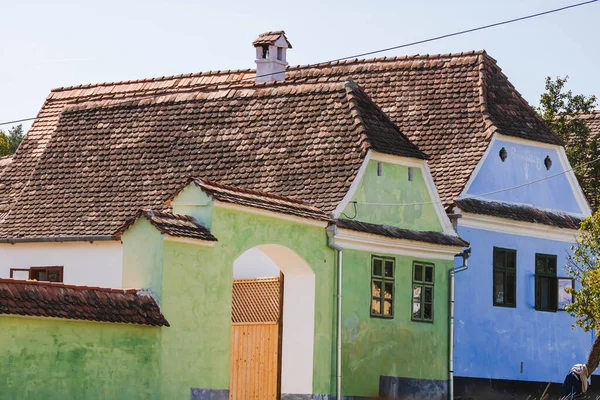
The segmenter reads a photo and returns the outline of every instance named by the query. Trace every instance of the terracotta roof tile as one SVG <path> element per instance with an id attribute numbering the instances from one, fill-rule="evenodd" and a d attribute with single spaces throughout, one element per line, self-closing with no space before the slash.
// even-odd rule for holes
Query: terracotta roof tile
<path id="1" fill-rule="evenodd" d="M 156 326 L 169 326 L 153 296 L 148 292 L 136 289 L 112 289 L 93 287 L 69 285 L 58 283 L 17 280 L 5 278 L 0 278 L 0 314 L 61 318 L 104 322 L 127 323 Z"/>
<path id="2" fill-rule="evenodd" d="M 315 207 L 298 200 L 292 198 L 254 190 L 243 189 L 210 181 L 205 179 L 198 179 L 193 182 L 215 199 L 219 201 L 262 209 L 275 212 L 306 218 L 324 221 L 330 220 L 329 215 Z"/>
<path id="3" fill-rule="evenodd" d="M 467 198 L 458 200 L 457 199 L 456 204 L 463 212 L 477 214 L 486 215 L 526 222 L 542 224 L 567 229 L 579 229 L 581 219 L 577 217 L 564 213 L 557 213 L 533 207 L 492 201 L 484 201 L 477 199 Z"/>
<path id="4" fill-rule="evenodd" d="M 600 110 L 596 110 L 592 112 L 587 114 L 582 114 L 581 113 L 580 118 L 586 122 L 592 134 L 596 136 L 600 136 Z"/>
<path id="5" fill-rule="evenodd" d="M 0 199 L 15 209 L 0 227 L 0 237 L 111 233 L 138 209 L 157 208 L 189 175 L 207 177 L 218 182 L 305 200 L 325 212 L 331 211 L 349 185 L 367 148 L 392 150 L 398 146 L 407 151 L 398 135 L 390 145 L 388 139 L 396 128 L 388 126 L 381 136 L 365 138 L 361 128 L 372 129 L 388 118 L 424 153 L 430 157 L 429 163 L 440 197 L 446 206 L 452 205 L 487 147 L 494 132 L 555 144 L 561 143 L 516 91 L 493 59 L 484 52 L 353 60 L 307 67 L 288 67 L 285 83 L 254 85 L 254 70 L 220 71 L 55 89 L 50 94 L 11 164 L 0 172 Z M 341 90 L 325 89 L 327 83 L 345 82 L 349 76 L 365 91 L 352 91 L 355 104 L 368 96 L 377 106 L 362 107 L 362 118 L 348 118 L 348 94 Z M 367 110 L 380 107 L 383 113 L 372 123 Z M 79 110 L 68 110 L 71 104 L 93 104 Z M 160 88 L 151 88 L 158 81 Z M 102 94 L 100 88 L 110 88 Z"/>
<path id="6" fill-rule="evenodd" d="M 266 45 L 273 45 L 282 35 L 286 41 L 288 48 L 292 48 L 291 44 L 287 38 L 284 31 L 274 31 L 262 33 L 251 43 L 255 46 Z"/>
<path id="7" fill-rule="evenodd" d="M 360 167 L 368 149 L 373 148 L 393 154 L 418 157 L 425 157 L 369 100 L 356 85 L 344 81 L 324 84 L 276 85 L 207 92 L 165 95 L 159 98 L 132 100 L 114 105 L 95 101 L 66 106 L 44 151 L 36 157 L 40 159 L 28 182 L 14 181 L 22 188 L 18 203 L 0 226 L 0 237 L 19 238 L 26 237 L 113 234 L 140 209 L 160 209 L 167 198 L 184 184 L 188 176 L 201 176 L 220 183 L 305 200 L 324 213 L 332 211 L 344 196 Z M 307 208 L 302 212 L 316 212 Z M 33 162 L 28 157 L 23 163 Z"/>
<path id="8" fill-rule="evenodd" d="M 232 305 L 232 323 L 278 322 L 280 313 L 280 278 L 254 278 L 252 279 L 235 279 L 233 282 Z"/>
<path id="9" fill-rule="evenodd" d="M 418 231 L 410 230 L 384 225 L 375 224 L 354 220 L 340 219 L 334 223 L 340 228 L 378 235 L 392 238 L 423 242 L 444 245 L 465 247 L 470 243 L 457 236 L 446 234 L 441 232 L 427 231 Z"/>
<path id="10" fill-rule="evenodd" d="M 113 236 L 120 237 L 138 218 L 143 217 L 147 220 L 160 232 L 169 236 L 178 237 L 209 241 L 217 241 L 217 239 L 210 231 L 210 230 L 195 220 L 192 216 L 175 214 L 168 212 L 164 212 L 149 210 L 146 210 L 137 212 L 136 216 L 128 221 L 121 227 L 117 231 Z"/>

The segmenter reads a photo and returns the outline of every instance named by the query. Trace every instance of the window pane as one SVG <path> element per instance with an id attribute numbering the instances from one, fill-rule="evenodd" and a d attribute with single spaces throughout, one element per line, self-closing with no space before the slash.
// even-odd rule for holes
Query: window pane
<path id="1" fill-rule="evenodd" d="M 382 276 L 382 260 L 380 259 L 373 259 L 373 269 L 372 274 L 375 276 Z"/>
<path id="2" fill-rule="evenodd" d="M 420 265 L 415 265 L 414 268 L 414 281 L 422 282 L 423 280 L 423 267 Z"/>
<path id="3" fill-rule="evenodd" d="M 385 299 L 392 299 L 393 293 L 393 283 L 391 282 L 385 282 L 385 291 L 384 295 Z"/>
<path id="4" fill-rule="evenodd" d="M 427 303 L 431 303 L 433 299 L 433 288 L 429 287 L 425 287 L 424 290 L 424 302 Z"/>
<path id="5" fill-rule="evenodd" d="M 556 276 L 556 269 L 557 271 L 556 264 L 556 257 L 548 257 L 547 260 L 547 269 L 549 273 L 555 276 Z"/>
<path id="6" fill-rule="evenodd" d="M 504 272 L 495 272 L 494 275 L 494 299 L 495 303 L 499 304 L 503 304 L 504 302 Z"/>
<path id="7" fill-rule="evenodd" d="M 423 309 L 424 307 L 423 319 L 428 320 L 432 320 L 432 304 L 429 304 L 425 303 Z"/>
<path id="8" fill-rule="evenodd" d="M 394 270 L 393 265 L 394 265 L 393 261 L 389 260 L 388 260 L 386 261 L 385 262 L 385 277 L 388 277 L 393 278 L 394 274 Z"/>
<path id="9" fill-rule="evenodd" d="M 506 266 L 506 252 L 500 249 L 495 249 L 494 254 L 494 267 L 501 268 L 505 268 Z"/>
<path id="10" fill-rule="evenodd" d="M 372 296 L 374 297 L 381 298 L 381 293 L 382 283 L 383 282 L 374 280 L 372 283 Z"/>
<path id="11" fill-rule="evenodd" d="M 417 302 L 414 302 L 413 305 L 413 318 L 416 319 L 421 319 L 421 304 Z"/>
<path id="12" fill-rule="evenodd" d="M 432 283 L 433 281 L 433 267 L 429 266 L 428 265 L 425 269 L 425 282 Z"/>
<path id="13" fill-rule="evenodd" d="M 58 270 L 49 270 L 48 273 L 48 280 L 51 282 L 61 282 L 60 271 Z"/>
<path id="14" fill-rule="evenodd" d="M 384 300 L 384 310 L 383 314 L 386 315 L 390 316 L 393 314 L 392 307 L 392 300 Z"/>
<path id="15" fill-rule="evenodd" d="M 372 301 L 372 307 L 371 312 L 374 314 L 380 314 L 381 312 L 381 303 L 380 299 L 373 298 Z"/>
<path id="16" fill-rule="evenodd" d="M 509 304 L 515 304 L 516 302 L 516 277 L 514 273 L 507 273 L 506 276 L 506 303 Z"/>
<path id="17" fill-rule="evenodd" d="M 516 269 L 516 252 L 511 251 L 507 251 L 505 252 L 506 256 L 506 268 L 515 269 Z"/>
<path id="18" fill-rule="evenodd" d="M 26 280 L 30 279 L 29 276 L 29 271 L 27 270 L 20 271 L 14 270 L 12 272 L 12 277 L 13 279 Z"/>
<path id="19" fill-rule="evenodd" d="M 413 289 L 413 301 L 416 302 L 420 302 L 421 300 L 421 295 L 422 287 L 418 286 L 414 286 Z"/>
<path id="20" fill-rule="evenodd" d="M 539 279 L 540 287 L 540 305 L 541 309 L 545 309 L 546 310 L 551 308 L 550 305 L 551 280 L 546 277 L 542 277 Z"/>

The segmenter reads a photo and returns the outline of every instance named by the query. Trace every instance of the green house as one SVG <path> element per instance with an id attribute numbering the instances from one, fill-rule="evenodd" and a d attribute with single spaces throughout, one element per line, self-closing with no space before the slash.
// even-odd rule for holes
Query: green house
<path id="1" fill-rule="evenodd" d="M 272 86 L 147 100 L 112 107 L 86 106 L 70 110 L 62 120 L 64 132 L 80 132 L 80 153 L 101 152 L 97 162 L 117 169 L 103 178 L 106 191 L 119 189 L 118 199 L 97 214 L 114 222 L 127 216 L 112 233 L 123 245 L 122 287 L 139 289 L 134 299 L 122 300 L 119 292 L 104 300 L 103 290 L 53 283 L 30 285 L 40 292 L 30 298 L 33 307 L 10 308 L 20 281 L 0 280 L 0 356 L 4 367 L 0 369 L 0 398 L 16 399 L 42 395 L 46 398 L 183 399 L 278 399 L 333 399 L 340 391 L 344 399 L 368 399 L 400 394 L 404 398 L 444 399 L 447 395 L 449 374 L 449 272 L 466 243 L 457 236 L 442 206 L 427 165 L 426 158 L 353 81 L 339 83 Z M 148 324 L 146 315 L 159 307 L 165 322 Z M 43 311 L 62 302 L 76 311 Z M 113 141 L 100 141 L 101 129 L 112 131 Z M 63 294 L 59 298 L 45 295 L 48 286 Z M 65 294 L 67 289 L 87 294 L 85 298 Z M 103 313 L 95 312 L 102 299 Z"/>

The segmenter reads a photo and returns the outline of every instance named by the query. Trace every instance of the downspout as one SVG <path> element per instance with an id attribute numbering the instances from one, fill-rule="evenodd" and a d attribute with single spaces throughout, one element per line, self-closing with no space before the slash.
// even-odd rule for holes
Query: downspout
<path id="1" fill-rule="evenodd" d="M 463 266 L 455 267 L 449 270 L 450 290 L 450 308 L 449 331 L 449 400 L 454 400 L 454 324 L 455 314 L 454 310 L 455 300 L 455 274 L 464 271 L 468 269 L 468 259 L 472 250 L 468 248 L 454 257 L 462 257 L 463 261 Z"/>
<path id="2" fill-rule="evenodd" d="M 336 225 L 332 224 L 327 227 L 328 246 L 336 251 L 337 267 L 337 276 L 338 280 L 337 287 L 337 309 L 336 346 L 337 344 L 336 353 L 336 400 L 342 400 L 342 319 L 342 267 L 343 263 L 342 256 L 342 247 L 335 243 L 334 237 L 337 230 Z"/>

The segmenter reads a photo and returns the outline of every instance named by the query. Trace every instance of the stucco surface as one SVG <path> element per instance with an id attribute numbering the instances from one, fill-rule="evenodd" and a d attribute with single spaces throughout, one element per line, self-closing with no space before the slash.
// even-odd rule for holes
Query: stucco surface
<path id="1" fill-rule="evenodd" d="M 380 376 L 444 380 L 448 378 L 447 358 L 448 352 L 448 271 L 452 266 L 452 261 L 417 259 L 422 262 L 430 262 L 435 265 L 434 310 L 434 323 L 411 321 L 412 275 L 413 258 L 401 256 L 390 256 L 396 258 L 395 277 L 395 311 L 393 319 L 374 318 L 370 316 L 371 253 L 353 250 L 344 250 L 344 257 L 343 336 L 343 391 L 345 395 L 358 396 L 375 396 L 379 394 Z"/>
<path id="2" fill-rule="evenodd" d="M 558 275 L 566 276 L 564 269 L 570 243 L 546 240 L 469 228 L 459 227 L 459 234 L 471 242 L 472 254 L 469 260 L 469 269 L 456 275 L 455 376 L 548 382 L 561 382 L 573 364 L 585 362 L 593 337 L 579 328 L 572 329 L 573 320 L 565 311 L 545 312 L 535 310 L 535 253 L 553 254 L 557 256 Z M 493 246 L 517 250 L 516 308 L 493 306 Z"/>
<path id="3" fill-rule="evenodd" d="M 158 366 L 160 328 L 131 325 L 58 320 L 59 319 L 0 316 L 0 400 L 40 399 L 54 400 L 73 399 L 120 399 L 124 400 L 139 399 L 159 399 L 158 382 L 159 373 Z"/>
<path id="4" fill-rule="evenodd" d="M 413 166 L 413 181 L 408 180 L 408 166 L 382 162 L 382 176 L 377 175 L 377 160 L 370 160 L 351 200 L 359 202 L 356 206 L 356 218 L 354 204 L 348 204 L 343 212 L 342 218 L 349 218 L 372 223 L 389 225 L 407 229 L 430 231 L 442 231 L 442 226 L 437 215 L 433 204 L 421 204 L 433 202 L 424 180 L 423 171 L 419 168 Z M 394 206 L 374 204 L 359 204 L 361 203 L 408 204 L 401 206 Z"/>
<path id="5" fill-rule="evenodd" d="M 547 209 L 579 214 L 583 213 L 572 191 L 566 174 L 555 176 L 550 179 L 545 179 L 566 170 L 571 167 L 561 165 L 558 151 L 552 148 L 540 147 L 500 140 L 496 140 L 492 146 L 479 171 L 466 193 L 465 197 L 485 195 L 480 198 L 483 199 L 531 205 Z M 514 187 L 541 179 L 545 180 L 513 189 L 491 194 L 488 193 Z M 543 162 L 548 155 L 552 161 L 552 166 L 548 171 Z M 507 158 L 503 163 L 499 154 L 503 147 L 507 152 Z"/>

